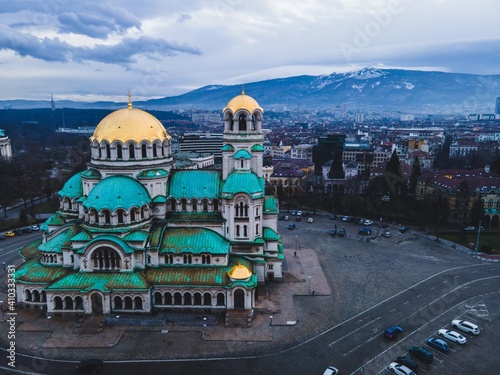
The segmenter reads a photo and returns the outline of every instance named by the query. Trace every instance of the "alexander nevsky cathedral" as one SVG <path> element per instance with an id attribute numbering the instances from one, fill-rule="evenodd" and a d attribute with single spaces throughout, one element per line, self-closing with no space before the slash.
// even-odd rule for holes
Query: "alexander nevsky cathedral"
<path id="1" fill-rule="evenodd" d="M 128 107 L 112 112 L 99 123 L 90 139 L 91 159 L 86 170 L 71 177 L 59 192 L 60 208 L 41 226 L 42 238 L 24 247 L 20 252 L 25 262 L 16 269 L 17 299 L 21 306 L 46 310 L 48 315 L 140 313 L 199 311 L 208 312 L 253 311 L 260 286 L 268 282 L 282 280 L 283 245 L 277 230 L 278 203 L 275 197 L 265 195 L 263 173 L 263 156 L 262 109 L 255 100 L 243 92 L 229 101 L 223 112 L 224 124 L 222 170 L 176 170 L 171 149 L 171 138 L 161 122 L 143 110 L 134 108 L 129 100 Z"/>

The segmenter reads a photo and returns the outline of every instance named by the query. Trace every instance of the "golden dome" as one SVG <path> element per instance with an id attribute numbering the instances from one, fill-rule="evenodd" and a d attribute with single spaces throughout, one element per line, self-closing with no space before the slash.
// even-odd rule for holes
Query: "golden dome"
<path id="1" fill-rule="evenodd" d="M 228 273 L 228 275 L 231 279 L 238 280 L 244 280 L 249 278 L 252 274 L 250 270 L 245 266 L 239 263 L 237 265 L 232 268 L 231 269 Z"/>
<path id="2" fill-rule="evenodd" d="M 138 143 L 144 140 L 152 142 L 155 140 L 163 141 L 165 138 L 169 140 L 172 139 L 160 121 L 150 114 L 139 109 L 133 108 L 129 101 L 128 108 L 121 109 L 113 112 L 104 118 L 97 126 L 90 140 L 92 141 L 97 140 L 100 144 L 104 139 L 111 143 L 115 141 L 120 141 L 124 143 L 128 141 L 134 141 Z"/>
<path id="3" fill-rule="evenodd" d="M 255 99 L 250 96 L 246 95 L 244 91 L 242 91 L 242 94 L 237 96 L 230 100 L 224 109 L 223 112 L 227 110 L 231 110 L 234 115 L 238 110 L 243 109 L 247 110 L 249 113 L 253 113 L 254 110 L 258 109 L 262 113 L 264 112 Z"/>

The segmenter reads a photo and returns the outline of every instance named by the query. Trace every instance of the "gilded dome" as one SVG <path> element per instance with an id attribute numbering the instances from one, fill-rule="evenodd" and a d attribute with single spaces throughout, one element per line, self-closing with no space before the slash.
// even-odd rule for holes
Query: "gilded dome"
<path id="1" fill-rule="evenodd" d="M 130 102 L 127 108 L 118 110 L 111 113 L 102 120 L 97 126 L 92 136 L 90 137 L 90 141 L 98 140 L 99 143 L 105 140 L 111 143 L 115 141 L 120 141 L 124 143 L 128 141 L 134 141 L 138 143 L 144 140 L 152 141 L 157 140 L 163 141 L 165 139 L 172 139 L 160 121 L 150 114 L 140 109 L 133 108 Z"/>
<path id="2" fill-rule="evenodd" d="M 255 99 L 250 96 L 246 95 L 244 91 L 242 91 L 242 94 L 237 96 L 230 100 L 222 112 L 226 112 L 227 110 L 231 110 L 234 115 L 238 110 L 243 109 L 247 110 L 249 113 L 253 113 L 255 109 L 258 110 L 262 113 L 264 112 Z"/>
<path id="3" fill-rule="evenodd" d="M 228 275 L 231 279 L 236 280 L 245 280 L 249 278 L 252 274 L 250 270 L 245 266 L 239 263 L 231 269 L 228 273 Z"/>

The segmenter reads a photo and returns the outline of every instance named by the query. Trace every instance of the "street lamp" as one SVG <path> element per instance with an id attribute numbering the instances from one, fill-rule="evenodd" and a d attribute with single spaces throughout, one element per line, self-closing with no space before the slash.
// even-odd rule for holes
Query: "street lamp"
<path id="1" fill-rule="evenodd" d="M 271 314 L 270 318 L 270 322 L 269 325 L 272 329 L 273 325 L 273 316 Z"/>
<path id="2" fill-rule="evenodd" d="M 308 285 L 309 283 L 308 288 L 308 294 L 311 294 L 311 285 L 310 287 L 311 283 L 311 276 L 308 276 Z"/>
<path id="3" fill-rule="evenodd" d="M 297 252 L 298 248 L 298 236 L 295 236 L 296 241 L 296 245 L 295 249 Z"/>

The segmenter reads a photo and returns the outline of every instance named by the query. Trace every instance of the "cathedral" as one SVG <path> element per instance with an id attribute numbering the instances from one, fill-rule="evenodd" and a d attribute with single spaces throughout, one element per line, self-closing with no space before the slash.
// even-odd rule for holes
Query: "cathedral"
<path id="1" fill-rule="evenodd" d="M 265 196 L 263 172 L 263 143 L 262 122 L 263 110 L 253 98 L 243 93 L 231 99 L 223 111 L 222 170 L 188 170 L 176 169 L 171 149 L 171 137 L 160 121 L 145 111 L 133 107 L 129 97 L 128 107 L 112 112 L 99 123 L 90 139 L 91 159 L 86 170 L 71 177 L 59 192 L 60 208 L 41 226 L 42 238 L 24 247 L 20 252 L 25 262 L 15 270 L 18 305 L 34 309 L 45 309 L 48 316 L 128 313 L 151 314 L 162 312 L 228 312 L 232 310 L 253 311 L 260 286 L 270 282 L 282 280 L 283 245 L 277 230 L 278 202 L 275 196 Z"/>

